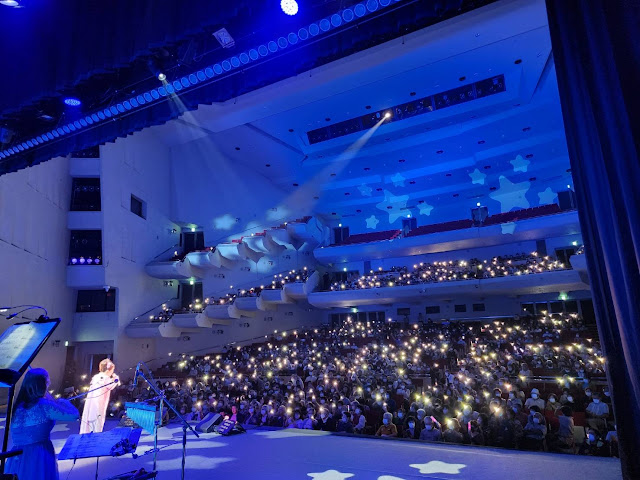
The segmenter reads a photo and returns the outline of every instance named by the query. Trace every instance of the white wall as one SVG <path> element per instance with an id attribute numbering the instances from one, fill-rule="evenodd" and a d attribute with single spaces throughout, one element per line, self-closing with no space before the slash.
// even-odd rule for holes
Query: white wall
<path id="1" fill-rule="evenodd" d="M 69 247 L 69 234 L 67 228 L 67 214 L 70 202 L 71 182 L 68 171 L 68 159 L 57 158 L 30 168 L 0 176 L 0 305 L 36 304 L 47 308 L 50 317 L 60 317 L 62 322 L 35 360 L 32 366 L 46 368 L 50 374 L 53 386 L 57 386 L 62 379 L 66 352 L 64 341 L 69 340 L 75 307 L 75 296 L 73 290 L 66 287 L 66 269 Z M 0 333 L 13 323 L 0 317 Z M 42 312 L 36 310 L 24 313 L 27 318 L 37 318 Z M 61 340 L 58 347 L 51 345 L 55 340 Z M 17 317 L 16 321 L 26 321 Z"/>

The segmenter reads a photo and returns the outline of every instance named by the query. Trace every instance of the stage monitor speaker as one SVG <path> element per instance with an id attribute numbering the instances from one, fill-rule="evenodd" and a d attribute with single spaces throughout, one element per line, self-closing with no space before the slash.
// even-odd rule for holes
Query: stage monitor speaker
<path id="1" fill-rule="evenodd" d="M 222 422 L 217 428 L 216 432 L 224 436 L 241 433 L 245 433 L 247 431 L 240 424 L 234 421 L 227 419 Z"/>
<path id="2" fill-rule="evenodd" d="M 577 205 L 575 193 L 573 190 L 567 190 L 565 191 L 561 191 L 557 193 L 558 197 L 558 205 L 562 211 L 569 210 L 577 209 Z"/>
<path id="3" fill-rule="evenodd" d="M 202 433 L 210 433 L 214 431 L 216 426 L 223 422 L 224 418 L 218 413 L 211 412 L 199 423 L 196 425 L 195 430 Z"/>

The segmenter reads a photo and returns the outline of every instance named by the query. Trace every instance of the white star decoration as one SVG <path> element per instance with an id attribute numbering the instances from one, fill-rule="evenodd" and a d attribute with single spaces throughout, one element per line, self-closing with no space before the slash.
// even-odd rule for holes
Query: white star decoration
<path id="1" fill-rule="evenodd" d="M 377 208 L 383 211 L 388 212 L 389 216 L 389 223 L 394 223 L 397 219 L 402 217 L 403 213 L 402 209 L 404 209 L 409 198 L 408 195 L 395 196 L 387 190 L 384 191 L 385 196 L 384 201 L 376 205 Z M 389 205 L 393 208 L 388 209 Z"/>
<path id="2" fill-rule="evenodd" d="M 494 200 L 500 202 L 502 213 L 508 212 L 517 207 L 524 208 L 529 208 L 530 205 L 525 195 L 530 186 L 530 182 L 527 181 L 518 183 L 513 183 L 504 176 L 500 176 L 499 179 L 500 185 L 500 189 L 490 193 L 489 196 Z"/>
<path id="3" fill-rule="evenodd" d="M 354 474 L 347 473 L 343 473 L 336 470 L 328 470 L 324 472 L 314 473 L 308 473 L 307 475 L 315 480 L 343 480 L 354 476 Z"/>
<path id="4" fill-rule="evenodd" d="M 358 189 L 363 196 L 371 196 L 372 192 L 372 188 L 366 185 L 367 184 L 363 184 L 359 186 L 358 185 Z"/>
<path id="5" fill-rule="evenodd" d="M 426 203 L 420 203 L 422 204 L 418 204 L 419 212 L 420 215 L 424 215 L 429 216 L 434 207 Z"/>
<path id="6" fill-rule="evenodd" d="M 214 219 L 214 224 L 216 229 L 224 230 L 228 230 L 232 228 L 232 227 L 236 222 L 236 218 L 229 214 L 225 214 L 224 216 L 218 217 Z"/>
<path id="7" fill-rule="evenodd" d="M 370 217 L 366 219 L 367 228 L 374 229 L 376 229 L 377 225 L 379 222 L 379 220 L 374 216 L 376 215 L 371 215 Z"/>
<path id="8" fill-rule="evenodd" d="M 485 183 L 485 179 L 487 175 L 481 172 L 476 168 L 473 172 L 469 174 L 472 180 L 472 184 L 479 184 L 483 185 Z"/>
<path id="9" fill-rule="evenodd" d="M 404 187 L 405 185 L 404 186 L 405 177 L 403 177 L 400 173 L 396 173 L 395 175 L 391 177 L 391 181 L 392 181 L 394 186 L 399 187 Z"/>
<path id="10" fill-rule="evenodd" d="M 513 165 L 514 171 L 515 172 L 527 172 L 528 166 L 531 162 L 528 160 L 524 159 L 521 155 L 517 155 L 515 159 L 509 162 Z"/>
<path id="11" fill-rule="evenodd" d="M 378 479 L 376 480 L 405 480 L 398 477 L 386 475 L 385 475 L 378 477 Z"/>
<path id="12" fill-rule="evenodd" d="M 543 191 L 537 194 L 540 200 L 540 204 L 543 205 L 549 204 L 553 203 L 557 195 L 556 193 L 552 191 L 550 187 L 548 187 Z"/>
<path id="13" fill-rule="evenodd" d="M 319 430 L 313 430 L 299 429 L 289 428 L 287 429 L 270 431 L 266 431 L 256 432 L 255 435 L 259 435 L 271 439 L 276 439 L 294 437 L 312 437 L 328 435 L 330 434 L 330 432 Z"/>
<path id="14" fill-rule="evenodd" d="M 438 461 L 431 461 L 424 464 L 411 464 L 410 467 L 417 469 L 423 474 L 445 473 L 450 474 L 459 474 L 461 469 L 467 466 L 463 464 L 452 464 L 444 462 Z"/>
<path id="15" fill-rule="evenodd" d="M 505 223 L 501 224 L 501 233 L 504 234 L 513 234 L 517 225 L 513 222 L 507 222 L 509 223 Z"/>

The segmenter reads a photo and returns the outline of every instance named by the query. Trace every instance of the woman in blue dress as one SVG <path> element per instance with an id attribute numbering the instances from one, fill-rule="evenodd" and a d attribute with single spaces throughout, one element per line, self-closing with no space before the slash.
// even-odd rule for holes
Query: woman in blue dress
<path id="1" fill-rule="evenodd" d="M 43 369 L 38 368 L 27 371 L 16 401 L 16 406 L 11 421 L 11 432 L 13 448 L 24 450 L 22 455 L 8 459 L 5 468 L 5 473 L 12 473 L 17 475 L 20 480 L 58 480 L 59 476 L 55 453 L 50 437 L 50 433 L 55 424 L 55 420 L 66 421 L 78 420 L 79 411 L 68 401 L 63 399 L 55 400 L 48 392 L 50 382 L 48 372 Z"/>

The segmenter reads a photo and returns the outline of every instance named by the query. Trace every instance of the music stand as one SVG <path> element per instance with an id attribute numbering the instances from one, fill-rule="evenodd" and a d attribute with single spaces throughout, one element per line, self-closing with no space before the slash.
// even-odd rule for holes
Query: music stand
<path id="1" fill-rule="evenodd" d="M 9 388 L 8 394 L 6 420 L 2 446 L 2 453 L 7 453 L 9 434 L 13 409 L 13 403 L 15 391 L 15 386 L 48 340 L 61 321 L 59 318 L 53 319 L 43 318 L 30 322 L 17 323 L 9 327 L 0 337 L 0 388 Z M 0 473 L 4 473 L 5 458 L 0 459 Z"/>
<path id="2" fill-rule="evenodd" d="M 59 460 L 74 460 L 74 462 L 79 458 L 96 458 L 96 468 L 95 479 L 98 480 L 98 474 L 99 458 L 105 456 L 116 456 L 113 450 L 116 445 L 124 440 L 128 440 L 132 448 L 125 453 L 134 453 L 140 438 L 142 429 L 134 429 L 127 427 L 121 427 L 105 432 L 82 434 L 73 434 L 68 437 L 63 448 L 58 456 Z"/>

